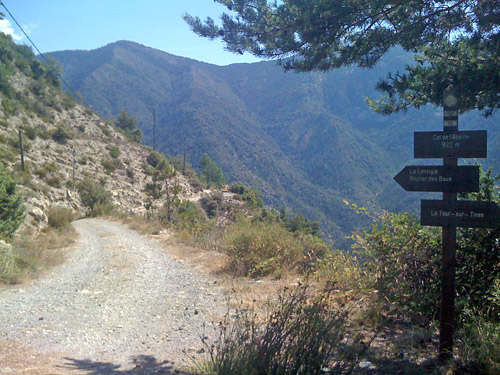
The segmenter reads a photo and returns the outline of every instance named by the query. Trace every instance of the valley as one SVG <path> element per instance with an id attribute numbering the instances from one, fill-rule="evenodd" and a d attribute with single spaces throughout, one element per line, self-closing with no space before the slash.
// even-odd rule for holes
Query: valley
<path id="1" fill-rule="evenodd" d="M 376 97 L 375 83 L 388 72 L 403 68 L 412 57 L 396 48 L 381 60 L 375 69 L 345 68 L 328 73 L 298 74 L 284 71 L 273 62 L 216 66 L 176 56 L 128 41 L 120 41 L 92 51 L 63 51 L 51 53 L 61 64 L 65 78 L 74 89 L 81 92 L 86 103 L 100 115 L 112 121 L 122 109 L 126 109 L 138 119 L 146 144 L 152 145 L 153 109 L 156 113 L 156 143 L 158 150 L 173 156 L 186 154 L 195 169 L 202 154 L 207 153 L 219 164 L 230 181 L 241 181 L 260 189 L 267 204 L 278 208 L 282 207 L 305 214 L 310 220 L 320 220 L 325 237 L 333 240 L 338 247 L 349 249 L 351 231 L 367 227 L 371 221 L 349 209 L 344 201 L 367 207 L 371 211 L 416 211 L 417 199 L 408 196 L 393 180 L 399 169 L 413 159 L 413 131 L 440 129 L 442 113 L 430 107 L 387 116 L 373 113 L 363 99 L 367 96 Z M 463 129 L 489 129 L 490 156 L 485 166 L 498 164 L 499 157 L 497 117 L 485 119 L 473 113 L 463 116 Z"/>

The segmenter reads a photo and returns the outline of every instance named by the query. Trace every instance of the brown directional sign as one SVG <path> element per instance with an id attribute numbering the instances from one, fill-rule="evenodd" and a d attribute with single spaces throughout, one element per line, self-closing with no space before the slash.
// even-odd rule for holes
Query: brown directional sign
<path id="1" fill-rule="evenodd" d="M 500 207 L 493 202 L 487 201 L 455 201 L 453 202 L 441 200 L 421 200 L 421 225 L 434 226 L 459 227 L 491 228 L 500 225 Z"/>
<path id="2" fill-rule="evenodd" d="M 487 158 L 487 131 L 436 131 L 434 132 L 414 132 L 414 158 Z"/>
<path id="3" fill-rule="evenodd" d="M 479 191 L 479 166 L 407 166 L 393 179 L 407 191 L 438 192 L 454 193 L 461 192 L 475 192 Z"/>

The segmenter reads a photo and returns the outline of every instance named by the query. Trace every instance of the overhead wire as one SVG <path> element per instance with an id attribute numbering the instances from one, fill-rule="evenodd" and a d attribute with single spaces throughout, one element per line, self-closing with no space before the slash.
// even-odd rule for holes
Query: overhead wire
<path id="1" fill-rule="evenodd" d="M 39 56 L 43 59 L 48 66 L 58 77 L 61 81 L 72 93 L 74 98 L 78 98 L 78 96 L 71 86 L 66 82 L 62 76 L 52 65 L 53 65 L 44 55 L 38 48 L 25 31 L 10 11 L 6 6 L 3 1 L 0 1 L 0 5 L 4 8 L 11 18 L 22 32 L 37 52 Z"/>

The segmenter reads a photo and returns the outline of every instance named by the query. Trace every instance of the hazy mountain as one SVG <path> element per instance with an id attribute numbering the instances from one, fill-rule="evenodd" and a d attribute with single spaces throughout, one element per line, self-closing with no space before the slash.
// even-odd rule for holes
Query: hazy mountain
<path id="1" fill-rule="evenodd" d="M 328 73 L 298 74 L 284 71 L 273 62 L 233 65 L 221 67 L 175 56 L 131 42 L 120 41 L 92 51 L 66 51 L 50 53 L 63 65 L 66 81 L 83 95 L 85 102 L 101 116 L 112 120 L 124 108 L 138 119 L 145 134 L 145 143 L 152 144 L 152 112 L 156 109 L 157 129 L 157 149 L 168 154 L 177 155 L 186 152 L 191 162 L 196 166 L 202 153 L 207 153 L 221 166 L 231 181 L 239 180 L 258 187 L 263 191 L 266 201 L 278 207 L 282 205 L 305 214 L 311 219 L 321 220 L 326 233 L 343 243 L 343 238 L 366 220 L 348 209 L 343 201 L 393 210 L 411 209 L 419 197 L 403 191 L 392 179 L 399 169 L 413 159 L 413 130 L 441 129 L 441 110 L 431 108 L 385 117 L 371 112 L 363 99 L 366 95 L 375 96 L 373 88 L 377 80 L 388 72 L 400 69 L 409 61 L 409 55 L 395 49 L 373 70 L 348 68 Z M 479 117 L 472 114 L 473 122 Z"/>

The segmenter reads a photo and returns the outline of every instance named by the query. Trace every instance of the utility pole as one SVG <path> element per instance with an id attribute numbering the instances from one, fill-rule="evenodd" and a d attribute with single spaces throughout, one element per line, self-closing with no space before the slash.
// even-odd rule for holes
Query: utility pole
<path id="1" fill-rule="evenodd" d="M 186 151 L 184 151 L 183 164 L 183 175 L 185 175 L 186 165 Z"/>
<path id="2" fill-rule="evenodd" d="M 74 147 L 72 150 L 72 184 L 74 190 L 75 188 L 75 155 L 76 153 Z"/>
<path id="3" fill-rule="evenodd" d="M 153 109 L 153 150 L 156 150 L 156 120 L 155 109 Z"/>
<path id="4" fill-rule="evenodd" d="M 24 173 L 25 169 L 24 155 L 23 142 L 22 131 L 20 127 L 18 130 L 19 138 L 19 145 L 20 149 L 21 161 L 22 170 Z"/>

